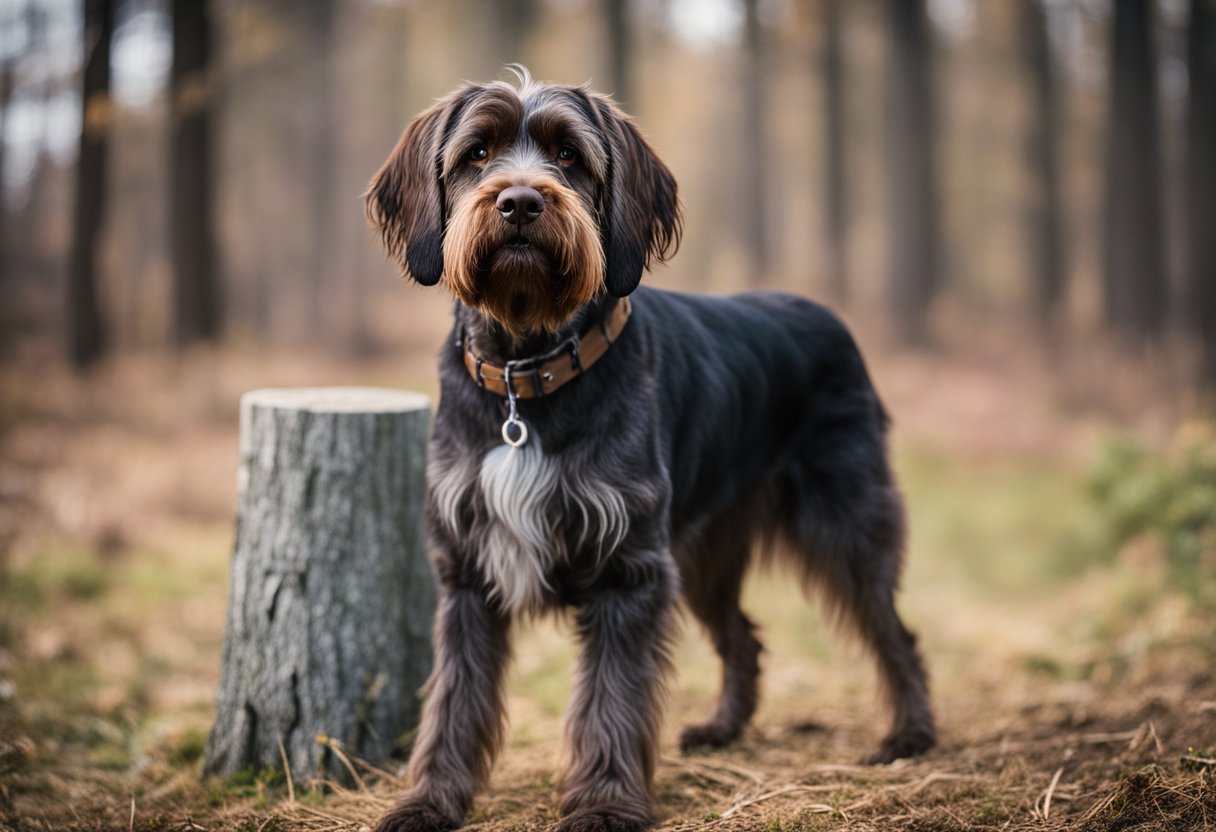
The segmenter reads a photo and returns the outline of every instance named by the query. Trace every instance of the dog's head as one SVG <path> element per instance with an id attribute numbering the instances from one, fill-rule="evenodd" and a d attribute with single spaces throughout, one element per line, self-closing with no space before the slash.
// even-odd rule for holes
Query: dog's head
<path id="1" fill-rule="evenodd" d="M 428 287 L 444 279 L 458 300 L 492 318 L 513 335 L 556 330 L 582 306 L 604 291 L 619 298 L 634 291 L 651 259 L 665 260 L 678 246 L 682 223 L 675 179 L 626 115 L 607 97 L 580 88 L 533 82 L 523 68 L 513 68 L 520 80 L 519 88 L 500 82 L 464 86 L 415 118 L 406 128 L 394 150 L 374 178 L 366 196 L 367 214 L 405 275 Z"/>

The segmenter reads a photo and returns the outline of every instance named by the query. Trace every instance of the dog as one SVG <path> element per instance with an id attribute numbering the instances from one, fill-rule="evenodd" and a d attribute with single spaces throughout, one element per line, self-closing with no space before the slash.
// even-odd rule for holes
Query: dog
<path id="1" fill-rule="evenodd" d="M 513 620 L 554 610 L 571 610 L 581 651 L 565 732 L 567 753 L 558 827 L 562 832 L 636 832 L 652 824 L 652 790 L 664 684 L 680 598 L 709 634 L 723 665 L 721 694 L 708 720 L 683 730 L 681 748 L 724 746 L 737 739 L 755 710 L 761 644 L 738 602 L 748 564 L 766 553 L 792 567 L 862 639 L 875 657 L 894 721 L 872 762 L 922 754 L 934 744 L 934 726 L 922 658 L 894 606 L 905 537 L 905 512 L 887 460 L 887 418 L 857 347 L 842 323 L 822 306 L 790 294 L 757 292 L 722 298 L 638 288 L 645 268 L 674 254 L 683 228 L 676 181 L 638 129 L 610 98 L 580 87 L 538 83 L 516 65 L 517 83 L 466 84 L 410 122 L 366 192 L 367 215 L 405 276 L 427 287 L 443 281 L 455 299 L 455 325 L 439 356 L 441 395 L 429 444 L 425 526 L 440 593 L 433 630 L 435 663 L 409 764 L 411 789 L 377 826 L 379 832 L 453 829 L 461 825 L 491 766 L 504 734 L 503 680 Z"/>

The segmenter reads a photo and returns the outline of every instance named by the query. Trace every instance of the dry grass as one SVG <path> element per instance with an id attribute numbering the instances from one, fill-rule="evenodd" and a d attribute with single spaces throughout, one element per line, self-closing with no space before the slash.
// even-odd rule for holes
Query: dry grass
<path id="1" fill-rule="evenodd" d="M 897 463 L 909 494 L 914 534 L 902 609 L 925 640 L 941 724 L 941 746 L 923 759 L 875 769 L 853 765 L 880 739 L 870 662 L 824 629 L 819 616 L 778 577 L 758 576 L 747 588 L 747 606 L 761 621 L 766 642 L 764 700 L 755 725 L 741 743 L 725 752 L 684 757 L 674 751 L 678 727 L 708 709 L 718 676 L 710 651 L 692 626 L 681 640 L 655 795 L 663 827 L 675 830 L 1203 829 L 1216 823 L 1211 767 L 1216 734 L 1211 653 L 1200 646 L 1208 628 L 1164 584 L 1159 554 L 1147 543 L 1114 557 L 1085 549 L 1076 469 L 1106 430 L 1095 417 L 1064 414 L 1034 364 L 1004 356 L 996 363 L 970 357 L 909 356 L 877 361 L 876 376 L 898 421 Z M 371 822 L 402 786 L 394 773 L 351 759 L 360 786 L 288 783 L 270 771 L 216 784 L 199 780 L 201 745 L 213 713 L 234 499 L 235 401 L 243 390 L 258 386 L 364 382 L 433 390 L 428 347 L 399 358 L 350 365 L 307 358 L 198 354 L 175 360 L 129 357 L 81 383 L 49 364 L 0 367 L 0 829 L 111 829 L 356 830 Z M 555 821 L 561 714 L 568 692 L 572 647 L 561 622 L 543 622 L 522 634 L 510 688 L 511 736 L 487 793 L 478 800 L 471 826 L 487 830 L 539 829 Z"/>

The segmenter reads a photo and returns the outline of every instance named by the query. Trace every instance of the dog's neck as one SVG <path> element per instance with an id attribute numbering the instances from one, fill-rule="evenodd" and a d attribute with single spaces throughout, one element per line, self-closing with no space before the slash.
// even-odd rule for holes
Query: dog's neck
<path id="1" fill-rule="evenodd" d="M 457 328 L 477 355 L 496 364 L 502 365 L 509 361 L 516 361 L 546 354 L 575 334 L 583 333 L 604 316 L 609 314 L 619 300 L 605 294 L 601 295 L 582 307 L 560 328 L 553 332 L 533 332 L 517 337 L 511 335 L 497 322 L 478 311 L 456 302 L 456 318 Z"/>

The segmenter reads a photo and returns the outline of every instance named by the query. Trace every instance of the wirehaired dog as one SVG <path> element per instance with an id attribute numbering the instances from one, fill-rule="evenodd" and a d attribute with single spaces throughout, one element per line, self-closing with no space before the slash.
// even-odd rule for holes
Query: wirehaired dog
<path id="1" fill-rule="evenodd" d="M 720 746 L 737 739 L 756 707 L 760 644 L 739 603 L 742 578 L 758 551 L 786 560 L 808 587 L 820 588 L 836 615 L 856 629 L 875 656 L 895 719 L 873 762 L 920 754 L 935 743 L 926 679 L 914 640 L 893 607 L 905 536 L 902 502 L 887 463 L 886 415 L 849 332 L 829 311 L 807 300 L 775 292 L 715 298 L 638 288 L 645 267 L 674 253 L 682 228 L 674 176 L 611 99 L 579 87 L 540 84 L 516 67 L 519 83 L 466 84 L 412 121 L 369 187 L 367 213 L 405 275 L 428 287 L 443 280 L 455 298 L 455 326 L 439 357 L 441 397 L 430 441 L 425 521 L 441 593 L 434 626 L 435 664 L 409 766 L 412 787 L 377 830 L 443 830 L 460 826 L 491 765 L 504 733 L 503 679 L 513 618 L 558 609 L 572 610 L 582 650 L 568 715 L 560 830 L 641 830 L 652 822 L 651 790 L 669 648 L 680 596 L 708 632 L 723 663 L 722 693 L 710 718 L 683 731 L 681 747 Z"/>

